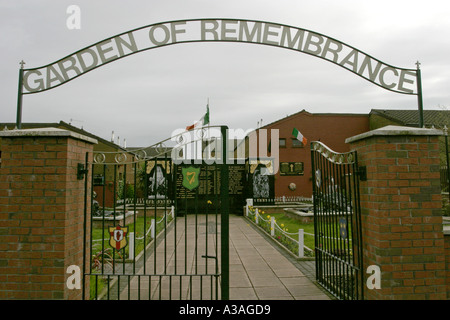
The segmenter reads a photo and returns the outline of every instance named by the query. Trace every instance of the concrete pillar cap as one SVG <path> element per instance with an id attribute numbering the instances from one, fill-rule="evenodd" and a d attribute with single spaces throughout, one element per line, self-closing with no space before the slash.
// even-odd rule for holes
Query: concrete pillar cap
<path id="1" fill-rule="evenodd" d="M 443 130 L 434 129 L 420 128 L 400 126 L 389 125 L 378 129 L 373 130 L 348 138 L 344 141 L 347 143 L 352 143 L 361 140 L 369 138 L 375 136 L 433 136 L 438 136 L 443 135 Z"/>
<path id="2" fill-rule="evenodd" d="M 0 137 L 10 138 L 19 137 L 69 137 L 87 142 L 89 143 L 96 144 L 99 142 L 95 139 L 82 134 L 67 130 L 63 129 L 55 128 L 35 128 L 33 129 L 24 129 L 8 130 L 0 131 Z"/>

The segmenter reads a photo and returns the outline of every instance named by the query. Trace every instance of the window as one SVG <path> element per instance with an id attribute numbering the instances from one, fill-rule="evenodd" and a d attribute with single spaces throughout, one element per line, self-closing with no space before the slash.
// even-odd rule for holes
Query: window
<path id="1" fill-rule="evenodd" d="M 93 178 L 93 182 L 94 186 L 104 185 L 104 176 L 101 174 L 95 174 Z"/>
<path id="2" fill-rule="evenodd" d="M 296 139 L 292 139 L 292 147 L 297 148 L 303 148 L 304 146 L 302 142 L 300 140 Z"/>
<path id="3" fill-rule="evenodd" d="M 285 148 L 286 146 L 286 139 L 284 138 L 280 138 L 279 141 L 279 147 Z"/>
<path id="4" fill-rule="evenodd" d="M 302 162 L 281 162 L 280 165 L 280 175 L 303 175 L 304 173 L 304 163 Z"/>

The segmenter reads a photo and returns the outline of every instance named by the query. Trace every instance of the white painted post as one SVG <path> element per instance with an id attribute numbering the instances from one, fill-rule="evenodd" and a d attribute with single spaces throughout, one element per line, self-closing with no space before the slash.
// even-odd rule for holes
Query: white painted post
<path id="1" fill-rule="evenodd" d="M 253 199 L 246 199 L 246 215 L 248 218 L 249 212 L 249 207 L 252 206 L 253 206 Z"/>
<path id="2" fill-rule="evenodd" d="M 129 246 L 129 259 L 133 259 L 134 257 L 134 232 L 130 232 L 129 235 L 129 242 L 128 240 L 129 244 L 128 244 Z"/>
<path id="3" fill-rule="evenodd" d="M 255 216 L 256 220 L 255 221 L 257 225 L 259 222 L 259 212 L 257 208 L 256 208 L 255 212 Z"/>
<path id="4" fill-rule="evenodd" d="M 151 219 L 151 227 L 150 225 L 151 231 L 151 235 L 152 239 L 155 239 L 155 235 L 156 231 L 155 219 Z"/>
<path id="5" fill-rule="evenodd" d="M 271 217 L 271 236 L 273 237 L 275 234 L 275 218 L 273 217 Z"/>
<path id="6" fill-rule="evenodd" d="M 299 229 L 298 232 L 298 246 L 299 244 L 298 253 L 299 258 L 303 258 L 304 256 L 304 231 L 303 229 Z"/>

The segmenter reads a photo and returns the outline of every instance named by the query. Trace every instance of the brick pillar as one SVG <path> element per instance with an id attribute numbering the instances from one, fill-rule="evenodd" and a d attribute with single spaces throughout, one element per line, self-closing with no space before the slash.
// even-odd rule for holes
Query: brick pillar
<path id="1" fill-rule="evenodd" d="M 352 149 L 357 151 L 359 166 L 367 166 L 367 181 L 360 181 L 362 220 L 364 273 L 369 265 L 378 265 L 381 270 L 381 289 L 365 290 L 366 299 L 446 299 L 445 257 L 441 205 L 438 136 L 443 133 L 438 130 L 388 126 L 347 139 Z"/>
<path id="2" fill-rule="evenodd" d="M 65 273 L 69 265 L 78 265 L 82 271 L 84 217 L 84 180 L 77 180 L 77 163 L 85 163 L 86 152 L 92 153 L 96 140 L 63 129 L 43 129 L 0 131 L 1 164 L 0 169 L 0 299 L 82 299 L 81 290 L 69 290 L 66 285 L 66 280 L 70 274 Z"/>
<path id="3" fill-rule="evenodd" d="M 450 299 L 450 231 L 446 230 L 444 230 L 444 236 L 445 250 L 445 254 L 446 274 L 446 283 L 447 299 Z"/>

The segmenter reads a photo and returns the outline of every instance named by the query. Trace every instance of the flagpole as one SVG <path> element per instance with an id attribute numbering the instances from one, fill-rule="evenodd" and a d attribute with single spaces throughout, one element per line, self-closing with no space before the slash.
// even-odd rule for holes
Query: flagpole
<path id="1" fill-rule="evenodd" d="M 207 99 L 207 104 L 208 120 L 208 139 L 210 139 L 210 126 L 209 111 L 209 96 Z"/>
<path id="2" fill-rule="evenodd" d="M 206 144 L 210 143 L 210 138 L 211 140 L 210 133 L 210 127 L 209 110 L 209 96 L 207 99 L 207 111 L 206 111 L 208 115 L 207 133 L 207 140 L 205 146 L 206 149 Z M 208 157 L 209 159 L 209 154 Z"/>
<path id="3" fill-rule="evenodd" d="M 209 96 L 207 99 L 207 111 L 209 111 Z M 208 120 L 208 129 L 210 125 L 210 120 L 209 122 Z M 207 119 L 209 120 L 209 118 Z"/>

